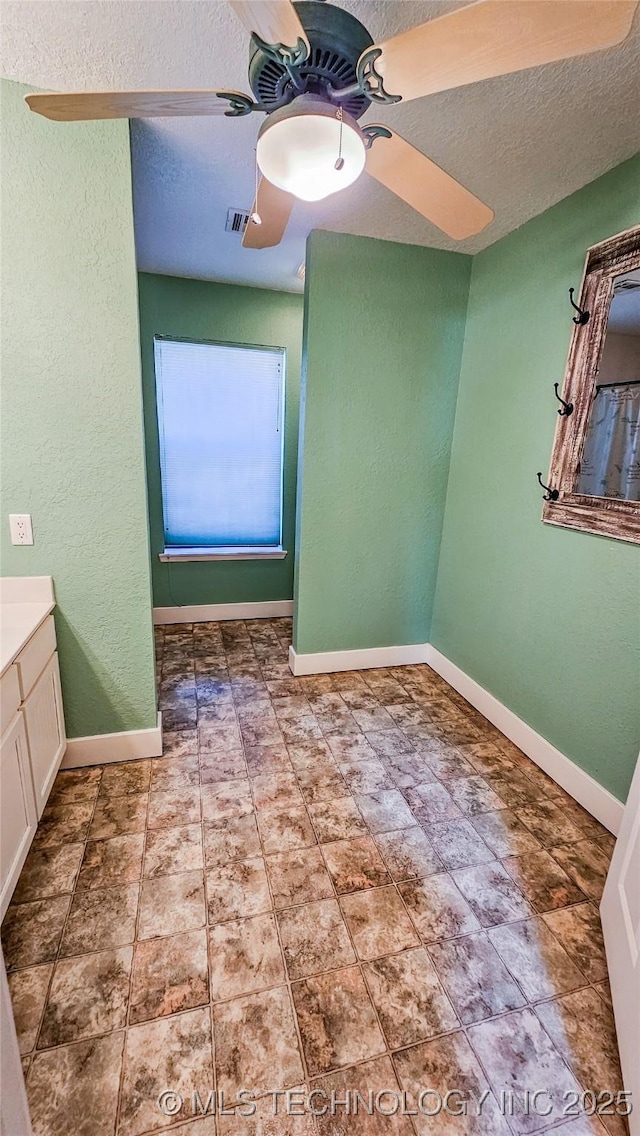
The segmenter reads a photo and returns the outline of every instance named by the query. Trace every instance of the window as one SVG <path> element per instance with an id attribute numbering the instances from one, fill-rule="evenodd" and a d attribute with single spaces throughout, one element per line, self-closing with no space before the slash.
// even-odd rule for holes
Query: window
<path id="1" fill-rule="evenodd" d="M 219 555 L 281 553 L 285 349 L 187 341 L 157 337 L 154 344 L 164 523 L 165 555 Z"/>

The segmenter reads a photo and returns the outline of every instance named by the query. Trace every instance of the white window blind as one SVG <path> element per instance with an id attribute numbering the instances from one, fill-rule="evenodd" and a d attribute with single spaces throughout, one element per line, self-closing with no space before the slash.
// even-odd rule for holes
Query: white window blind
<path id="1" fill-rule="evenodd" d="M 165 547 L 280 547 L 281 541 L 283 431 L 284 411 L 284 349 L 180 341 L 155 338 L 155 363 L 165 537 Z"/>

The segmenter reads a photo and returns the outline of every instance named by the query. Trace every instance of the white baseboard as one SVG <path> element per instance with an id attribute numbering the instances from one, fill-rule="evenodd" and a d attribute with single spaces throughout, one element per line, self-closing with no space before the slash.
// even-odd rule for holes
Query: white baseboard
<path id="1" fill-rule="evenodd" d="M 428 644 L 426 660 L 430 666 L 533 761 L 551 777 L 614 835 L 618 834 L 625 806 L 593 778 L 456 665 L 434 647 Z"/>
<path id="2" fill-rule="evenodd" d="M 427 662 L 428 644 L 411 644 L 407 645 L 303 654 L 299 654 L 290 646 L 289 651 L 289 666 L 294 676 L 300 676 L 343 671 L 389 667 Z"/>
<path id="3" fill-rule="evenodd" d="M 293 615 L 293 599 L 269 601 L 178 606 L 174 607 L 154 607 L 153 612 L 153 624 L 158 625 L 235 620 L 246 620 L 266 618 L 288 617 Z"/>
<path id="4" fill-rule="evenodd" d="M 128 761 L 161 756 L 162 752 L 162 715 L 158 712 L 158 721 L 156 727 L 146 729 L 80 737 L 67 740 L 67 746 L 60 768 L 67 769 L 93 765 Z"/>

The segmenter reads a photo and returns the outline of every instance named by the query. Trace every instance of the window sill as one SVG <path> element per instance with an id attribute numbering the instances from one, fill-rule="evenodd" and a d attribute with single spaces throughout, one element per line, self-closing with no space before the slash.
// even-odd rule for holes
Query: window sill
<path id="1" fill-rule="evenodd" d="M 234 560 L 276 560 L 284 559 L 287 555 L 287 551 L 279 548 L 244 547 L 208 548 L 186 547 L 184 548 L 166 548 L 159 556 L 160 562 L 188 562 Z"/>

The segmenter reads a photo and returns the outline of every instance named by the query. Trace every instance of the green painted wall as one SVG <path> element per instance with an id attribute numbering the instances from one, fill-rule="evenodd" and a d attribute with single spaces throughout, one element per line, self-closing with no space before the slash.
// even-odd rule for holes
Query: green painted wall
<path id="1" fill-rule="evenodd" d="M 556 419 L 553 383 L 562 380 L 572 325 L 567 288 L 579 286 L 586 248 L 640 221 L 640 158 L 635 158 L 568 198 L 474 258 L 470 298 L 431 640 L 435 646 L 615 795 L 624 801 L 640 744 L 639 606 L 640 567 L 637 547 L 619 541 L 542 525 L 537 470 L 547 471 Z"/>
<path id="2" fill-rule="evenodd" d="M 68 735 L 77 736 L 155 726 L 156 714 L 134 254 L 128 131 L 126 122 L 58 125 L 32 114 L 22 100 L 27 87 L 2 82 L 2 352 L 1 519 L 3 575 L 53 575 L 58 603 L 56 618 Z M 8 513 L 29 511 L 33 518 L 35 546 L 14 548 L 8 542 Z"/>
<path id="3" fill-rule="evenodd" d="M 142 273 L 138 274 L 151 550 L 154 606 L 170 606 L 291 599 L 293 595 L 296 475 L 303 304 L 302 295 Z M 160 563 L 157 555 L 164 549 L 160 464 L 156 404 L 153 341 L 155 335 L 285 347 L 286 363 L 283 541 L 289 555 L 284 560 L 199 562 L 183 564 Z"/>
<path id="4" fill-rule="evenodd" d="M 357 237 L 314 231 L 307 243 L 304 358 L 305 362 L 303 428 L 298 494 L 298 553 L 296 572 L 295 649 L 300 653 L 425 642 L 429 637 L 471 265 L 469 256 Z"/>

